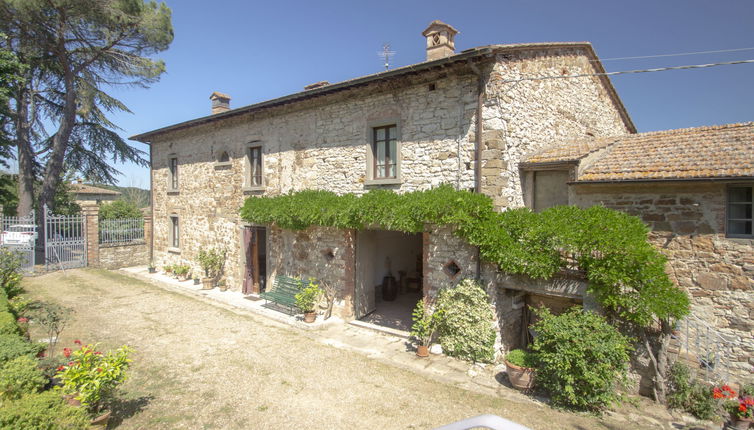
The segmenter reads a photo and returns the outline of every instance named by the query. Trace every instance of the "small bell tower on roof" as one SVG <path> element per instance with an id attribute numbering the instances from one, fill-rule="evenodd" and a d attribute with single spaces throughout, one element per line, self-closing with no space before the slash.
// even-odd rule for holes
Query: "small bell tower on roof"
<path id="1" fill-rule="evenodd" d="M 426 60 L 429 61 L 447 57 L 455 54 L 454 38 L 459 32 L 450 25 L 438 20 L 431 22 L 427 28 L 421 33 L 426 39 Z"/>

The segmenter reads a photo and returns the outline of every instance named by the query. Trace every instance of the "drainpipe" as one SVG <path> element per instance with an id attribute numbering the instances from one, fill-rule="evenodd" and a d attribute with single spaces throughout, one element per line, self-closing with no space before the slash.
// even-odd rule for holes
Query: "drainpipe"
<path id="1" fill-rule="evenodd" d="M 476 122 L 475 145 L 474 151 L 475 157 L 475 180 L 474 191 L 481 194 L 481 152 L 483 128 L 483 104 L 485 93 L 485 85 L 483 75 L 475 63 L 468 61 L 471 71 L 478 77 L 477 100 Z M 476 279 L 481 281 L 481 258 L 479 246 L 477 247 L 476 264 Z"/>
<path id="2" fill-rule="evenodd" d="M 469 61 L 469 65 L 472 71 L 478 77 L 477 100 L 476 122 L 475 145 L 474 151 L 475 157 L 475 183 L 474 190 L 477 194 L 481 192 L 481 151 L 483 127 L 483 104 L 485 92 L 485 86 L 483 76 L 477 65 Z"/>

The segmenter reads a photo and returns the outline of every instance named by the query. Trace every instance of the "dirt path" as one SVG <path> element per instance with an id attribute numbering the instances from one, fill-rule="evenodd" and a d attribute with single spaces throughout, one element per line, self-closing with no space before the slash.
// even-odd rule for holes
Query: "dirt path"
<path id="1" fill-rule="evenodd" d="M 25 279 L 24 284 L 30 296 L 58 302 L 76 309 L 75 321 L 64 331 L 60 346 L 72 345 L 73 338 L 88 342 L 100 341 L 105 349 L 127 344 L 135 349 L 130 379 L 125 385 L 124 401 L 116 408 L 116 423 L 120 428 L 157 429 L 180 428 L 203 429 L 311 428 L 425 429 L 484 413 L 496 414 L 536 429 L 605 429 L 637 428 L 636 424 L 610 417 L 600 418 L 556 411 L 541 405 L 515 402 L 470 392 L 426 378 L 415 373 L 383 364 L 358 354 L 323 345 L 300 331 L 271 322 L 261 317 L 242 315 L 111 272 L 95 270 L 74 270 Z"/>

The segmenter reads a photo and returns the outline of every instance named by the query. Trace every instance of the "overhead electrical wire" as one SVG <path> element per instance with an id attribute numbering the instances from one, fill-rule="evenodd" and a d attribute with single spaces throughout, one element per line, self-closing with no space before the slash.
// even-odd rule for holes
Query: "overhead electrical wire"
<path id="1" fill-rule="evenodd" d="M 550 76 L 528 77 L 523 78 L 502 80 L 501 83 L 511 83 L 525 81 L 572 78 L 598 76 L 608 76 L 626 74 L 631 74 L 677 70 L 706 68 L 726 65 L 747 64 L 754 63 L 754 59 L 749 60 L 742 60 L 704 64 L 677 66 L 646 69 L 641 69 L 611 72 L 591 73 L 568 75 L 556 75 Z"/>
<path id="2" fill-rule="evenodd" d="M 612 61 L 623 60 L 646 59 L 653 58 L 674 57 L 679 56 L 698 55 L 707 54 L 726 53 L 733 52 L 750 51 L 754 50 L 754 46 L 750 48 L 741 48 L 705 51 L 701 51 L 680 53 L 661 54 L 641 56 L 623 57 L 603 58 L 605 59 L 591 60 L 592 61 Z"/>

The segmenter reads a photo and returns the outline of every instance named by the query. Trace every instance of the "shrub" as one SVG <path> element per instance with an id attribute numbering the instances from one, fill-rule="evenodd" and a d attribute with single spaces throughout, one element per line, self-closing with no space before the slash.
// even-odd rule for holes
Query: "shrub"
<path id="1" fill-rule="evenodd" d="M 71 352 L 64 351 L 67 357 L 70 353 L 70 362 L 62 367 L 57 375 L 63 384 L 63 390 L 69 394 L 75 394 L 77 399 L 91 412 L 95 414 L 99 412 L 103 406 L 107 404 L 118 385 L 126 379 L 126 371 L 130 362 L 128 356 L 131 351 L 127 346 L 123 346 L 116 350 L 103 354 L 96 350 L 96 345 L 84 345 L 78 350 Z"/>
<path id="2" fill-rule="evenodd" d="M 478 282 L 468 279 L 464 279 L 454 288 L 442 290 L 439 294 L 435 312 L 439 312 L 438 319 L 438 339 L 445 354 L 476 362 L 491 362 L 494 357 L 494 345 L 496 334 L 493 324 L 494 314 L 489 303 L 487 294 Z"/>
<path id="3" fill-rule="evenodd" d="M 6 403 L 0 409 L 0 429 L 49 430 L 60 430 L 85 429 L 89 428 L 89 419 L 85 409 L 68 406 L 63 400 L 59 393 L 55 391 L 42 392 L 27 395 L 18 400 Z"/>
<path id="4" fill-rule="evenodd" d="M 0 398 L 7 399 L 19 399 L 22 395 L 37 392 L 49 382 L 45 377 L 41 370 L 37 367 L 38 363 L 36 359 L 28 355 L 23 355 L 5 363 L 0 369 Z"/>
<path id="5" fill-rule="evenodd" d="M 617 399 L 615 387 L 618 378 L 624 377 L 629 360 L 629 339 L 608 323 L 603 317 L 591 312 L 585 312 L 579 307 L 575 307 L 560 315 L 553 315 L 545 307 L 534 311 L 542 319 L 532 327 L 537 332 L 532 349 L 537 355 L 537 383 L 550 394 L 554 405 L 572 409 L 598 411 Z"/>
<path id="6" fill-rule="evenodd" d="M 13 298 L 22 292 L 20 284 L 22 277 L 20 273 L 21 265 L 21 260 L 18 254 L 15 252 L 5 248 L 0 248 L 0 285 L 4 291 L 7 299 Z"/>
<path id="7" fill-rule="evenodd" d="M 45 347 L 39 344 L 33 344 L 26 341 L 18 335 L 0 334 L 0 366 L 11 360 L 24 355 L 35 356 Z"/>
<path id="8" fill-rule="evenodd" d="M 417 303 L 413 311 L 412 316 L 413 323 L 410 334 L 423 346 L 430 346 L 436 330 L 440 314 L 439 312 L 433 312 L 430 304 L 421 299 Z"/>
<path id="9" fill-rule="evenodd" d="M 711 388 L 699 381 L 692 378 L 690 369 L 685 365 L 679 362 L 675 362 L 670 369 L 668 380 L 668 388 L 667 403 L 669 408 L 680 410 L 691 414 L 700 419 L 708 420 L 713 419 L 718 416 L 718 409 L 717 404 L 712 395 Z"/>
<path id="10" fill-rule="evenodd" d="M 515 349 L 506 354 L 505 360 L 519 367 L 532 368 L 536 367 L 536 355 L 530 352 L 520 349 Z"/>
<path id="11" fill-rule="evenodd" d="M 17 335 L 21 334 L 21 332 L 14 316 L 14 315 L 7 311 L 0 311 L 0 334 Z"/>

